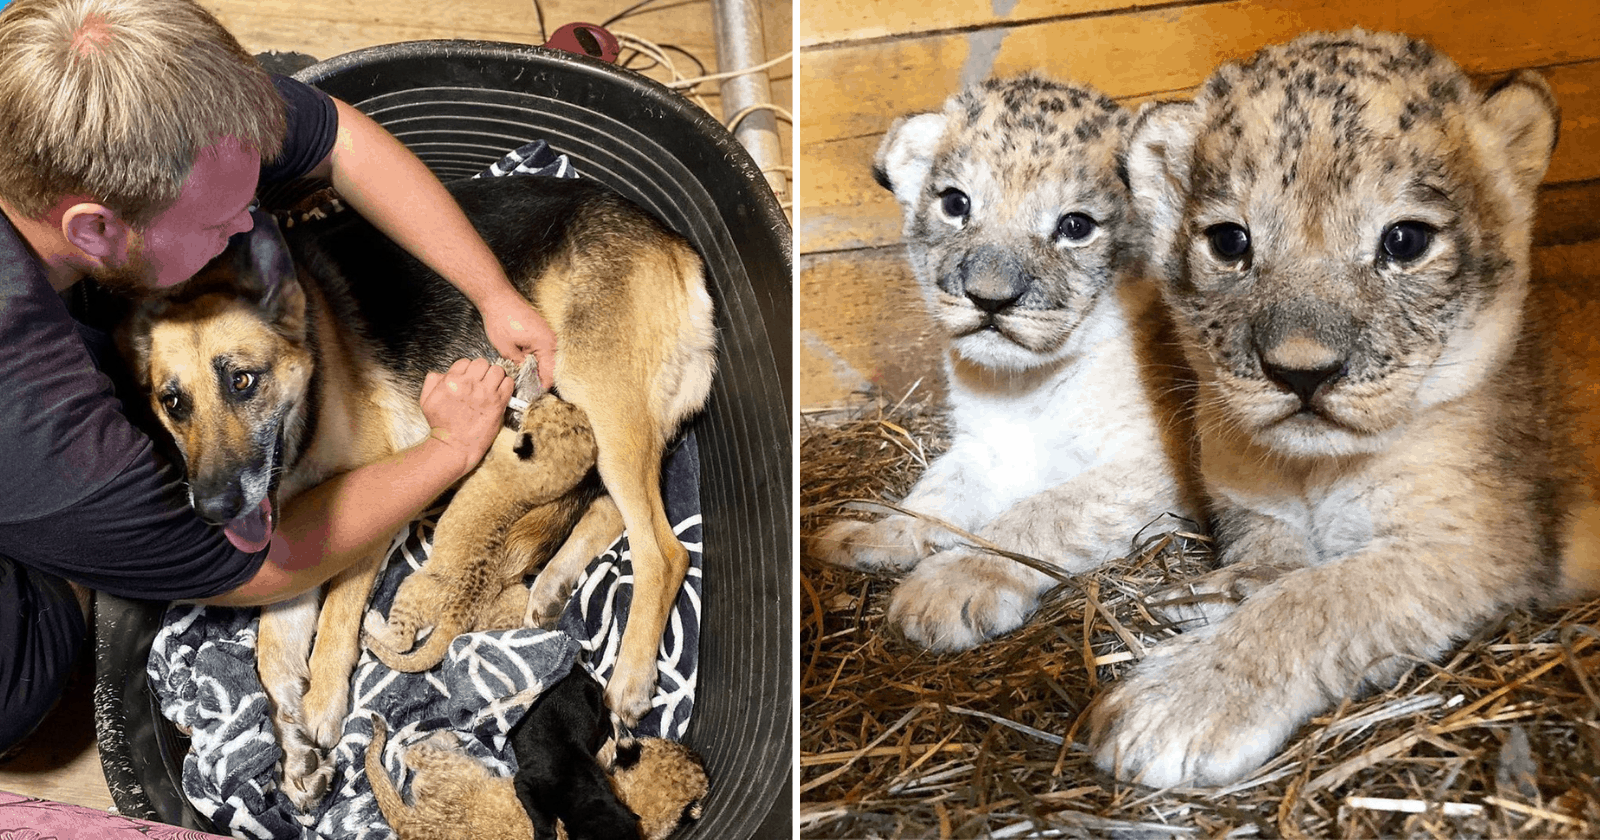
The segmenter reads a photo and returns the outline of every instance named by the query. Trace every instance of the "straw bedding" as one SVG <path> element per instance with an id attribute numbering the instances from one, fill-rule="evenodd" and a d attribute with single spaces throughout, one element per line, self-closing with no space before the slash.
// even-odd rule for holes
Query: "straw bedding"
<path id="1" fill-rule="evenodd" d="M 1034 620 L 1015 633 L 960 655 L 934 656 L 895 636 L 882 618 L 893 580 L 803 560 L 801 586 L 801 832 L 806 838 L 1059 837 L 1596 837 L 1600 829 L 1600 601 L 1548 614 L 1518 612 L 1481 632 L 1439 663 L 1417 662 L 1393 690 L 1355 699 L 1302 727 L 1275 760 L 1230 788 L 1158 791 L 1117 782 L 1095 770 L 1075 732 L 1087 703 L 1147 648 L 1172 634 L 1142 607 L 1145 594 L 1214 567 L 1209 545 L 1195 524 L 1167 519 L 1130 532 L 1126 558 L 1055 588 Z M 946 443 L 944 418 L 927 401 L 872 405 L 848 417 L 807 415 L 801 425 L 801 538 L 840 516 L 872 516 L 860 500 L 897 500 Z"/>

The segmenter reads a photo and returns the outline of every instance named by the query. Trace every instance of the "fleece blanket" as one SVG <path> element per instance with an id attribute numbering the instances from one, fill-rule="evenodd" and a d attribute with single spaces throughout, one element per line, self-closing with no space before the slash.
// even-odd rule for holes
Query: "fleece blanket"
<path id="1" fill-rule="evenodd" d="M 418 675 L 392 671 L 364 650 L 352 678 L 351 709 L 332 755 L 336 772 L 332 790 L 313 813 L 301 814 L 277 788 L 277 764 L 282 755 L 271 724 L 268 701 L 255 670 L 257 610 L 182 605 L 171 608 L 152 646 L 148 671 L 164 716 L 191 731 L 191 749 L 183 761 L 182 786 L 187 799 L 220 830 L 241 838 L 387 840 L 393 837 L 374 800 L 363 767 L 374 712 L 386 720 L 392 733 L 382 759 L 404 795 L 408 784 L 400 758 L 406 747 L 443 729 L 452 732 L 467 752 L 501 776 L 515 772 L 515 759 L 505 738 L 541 690 L 581 666 L 604 682 L 612 672 L 631 601 L 632 571 L 626 535 L 590 564 L 554 630 L 523 629 L 464 634 L 453 641 L 443 663 Z M 702 548 L 697 444 L 688 432 L 669 451 L 662 467 L 666 514 L 690 555 L 691 567 L 673 609 L 658 652 L 659 679 L 653 709 L 633 731 L 638 735 L 681 739 L 693 708 L 701 602 Z M 402 580 L 426 562 L 440 508 L 430 511 L 396 537 L 368 608 L 385 615 Z M 513 152 L 487 174 L 498 176 L 520 171 L 551 175 L 573 173 L 570 164 L 539 142 Z"/>

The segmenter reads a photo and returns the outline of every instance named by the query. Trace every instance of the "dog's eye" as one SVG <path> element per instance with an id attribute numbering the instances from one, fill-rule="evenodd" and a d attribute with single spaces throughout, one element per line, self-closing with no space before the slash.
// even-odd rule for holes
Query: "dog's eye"
<path id="1" fill-rule="evenodd" d="M 1381 244 L 1383 253 L 1392 259 L 1403 262 L 1413 260 L 1425 253 L 1431 243 L 1433 232 L 1432 228 L 1423 223 L 1415 221 L 1402 221 L 1388 227 L 1382 235 Z"/>
<path id="2" fill-rule="evenodd" d="M 1205 232 L 1215 255 L 1221 259 L 1229 261 L 1237 260 L 1245 256 L 1250 250 L 1250 237 L 1246 228 L 1234 223 L 1221 223 L 1207 228 Z"/>
<path id="3" fill-rule="evenodd" d="M 233 374 L 231 380 L 231 386 L 236 393 L 242 393 L 248 390 L 256 384 L 256 375 L 247 371 L 238 371 Z"/>
<path id="4" fill-rule="evenodd" d="M 189 414 L 188 405 L 179 392 L 168 392 L 159 397 L 159 404 L 168 416 L 175 422 L 183 422 Z"/>
<path id="5" fill-rule="evenodd" d="M 1096 222 L 1084 213 L 1074 212 L 1063 215 L 1059 221 L 1055 232 L 1057 238 L 1063 238 L 1069 241 L 1082 241 L 1086 239 L 1093 233 L 1097 226 Z"/>
<path id="6" fill-rule="evenodd" d="M 970 198 L 963 192 L 954 188 L 949 188 L 940 193 L 941 201 L 941 208 L 947 216 L 958 219 L 966 217 L 970 211 Z"/>

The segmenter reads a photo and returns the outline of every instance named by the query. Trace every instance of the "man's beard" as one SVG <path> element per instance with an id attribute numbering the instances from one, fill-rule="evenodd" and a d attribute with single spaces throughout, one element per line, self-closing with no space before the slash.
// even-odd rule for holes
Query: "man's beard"
<path id="1" fill-rule="evenodd" d="M 128 257 L 116 266 L 98 266 L 88 274 L 104 288 L 122 296 L 136 299 L 152 296 L 157 290 L 152 286 L 156 272 L 146 256 L 142 238 L 136 237 L 130 247 Z"/>

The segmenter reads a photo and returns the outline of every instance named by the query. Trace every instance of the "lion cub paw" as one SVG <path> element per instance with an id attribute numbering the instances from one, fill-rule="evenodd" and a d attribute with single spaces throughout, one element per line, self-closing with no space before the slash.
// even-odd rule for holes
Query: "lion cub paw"
<path id="1" fill-rule="evenodd" d="M 807 548 L 809 555 L 833 564 L 865 571 L 902 571 L 912 568 L 929 555 L 954 545 L 957 537 L 941 527 L 917 518 L 901 515 L 893 515 L 874 521 L 842 520 L 834 522 L 809 538 Z"/>
<path id="2" fill-rule="evenodd" d="M 1267 564 L 1237 563 L 1216 570 L 1176 585 L 1159 590 L 1151 595 L 1147 605 L 1153 614 L 1184 629 L 1217 623 L 1233 613 L 1245 600 L 1290 571 L 1292 567 Z"/>
<path id="3" fill-rule="evenodd" d="M 913 641 L 934 651 L 963 651 L 1021 626 L 1037 606 L 1038 589 L 1032 582 L 1022 579 L 1003 563 L 1022 569 L 1011 561 L 968 549 L 957 549 L 935 555 L 922 563 L 896 587 L 891 597 L 887 617 Z"/>
<path id="4" fill-rule="evenodd" d="M 1086 734 L 1096 765 L 1120 779 L 1158 788 L 1223 785 L 1240 779 L 1272 756 L 1308 711 L 1306 698 L 1295 696 L 1293 679 L 1209 642 L 1208 635 L 1189 634 L 1166 642 L 1109 689 L 1091 708 Z"/>

